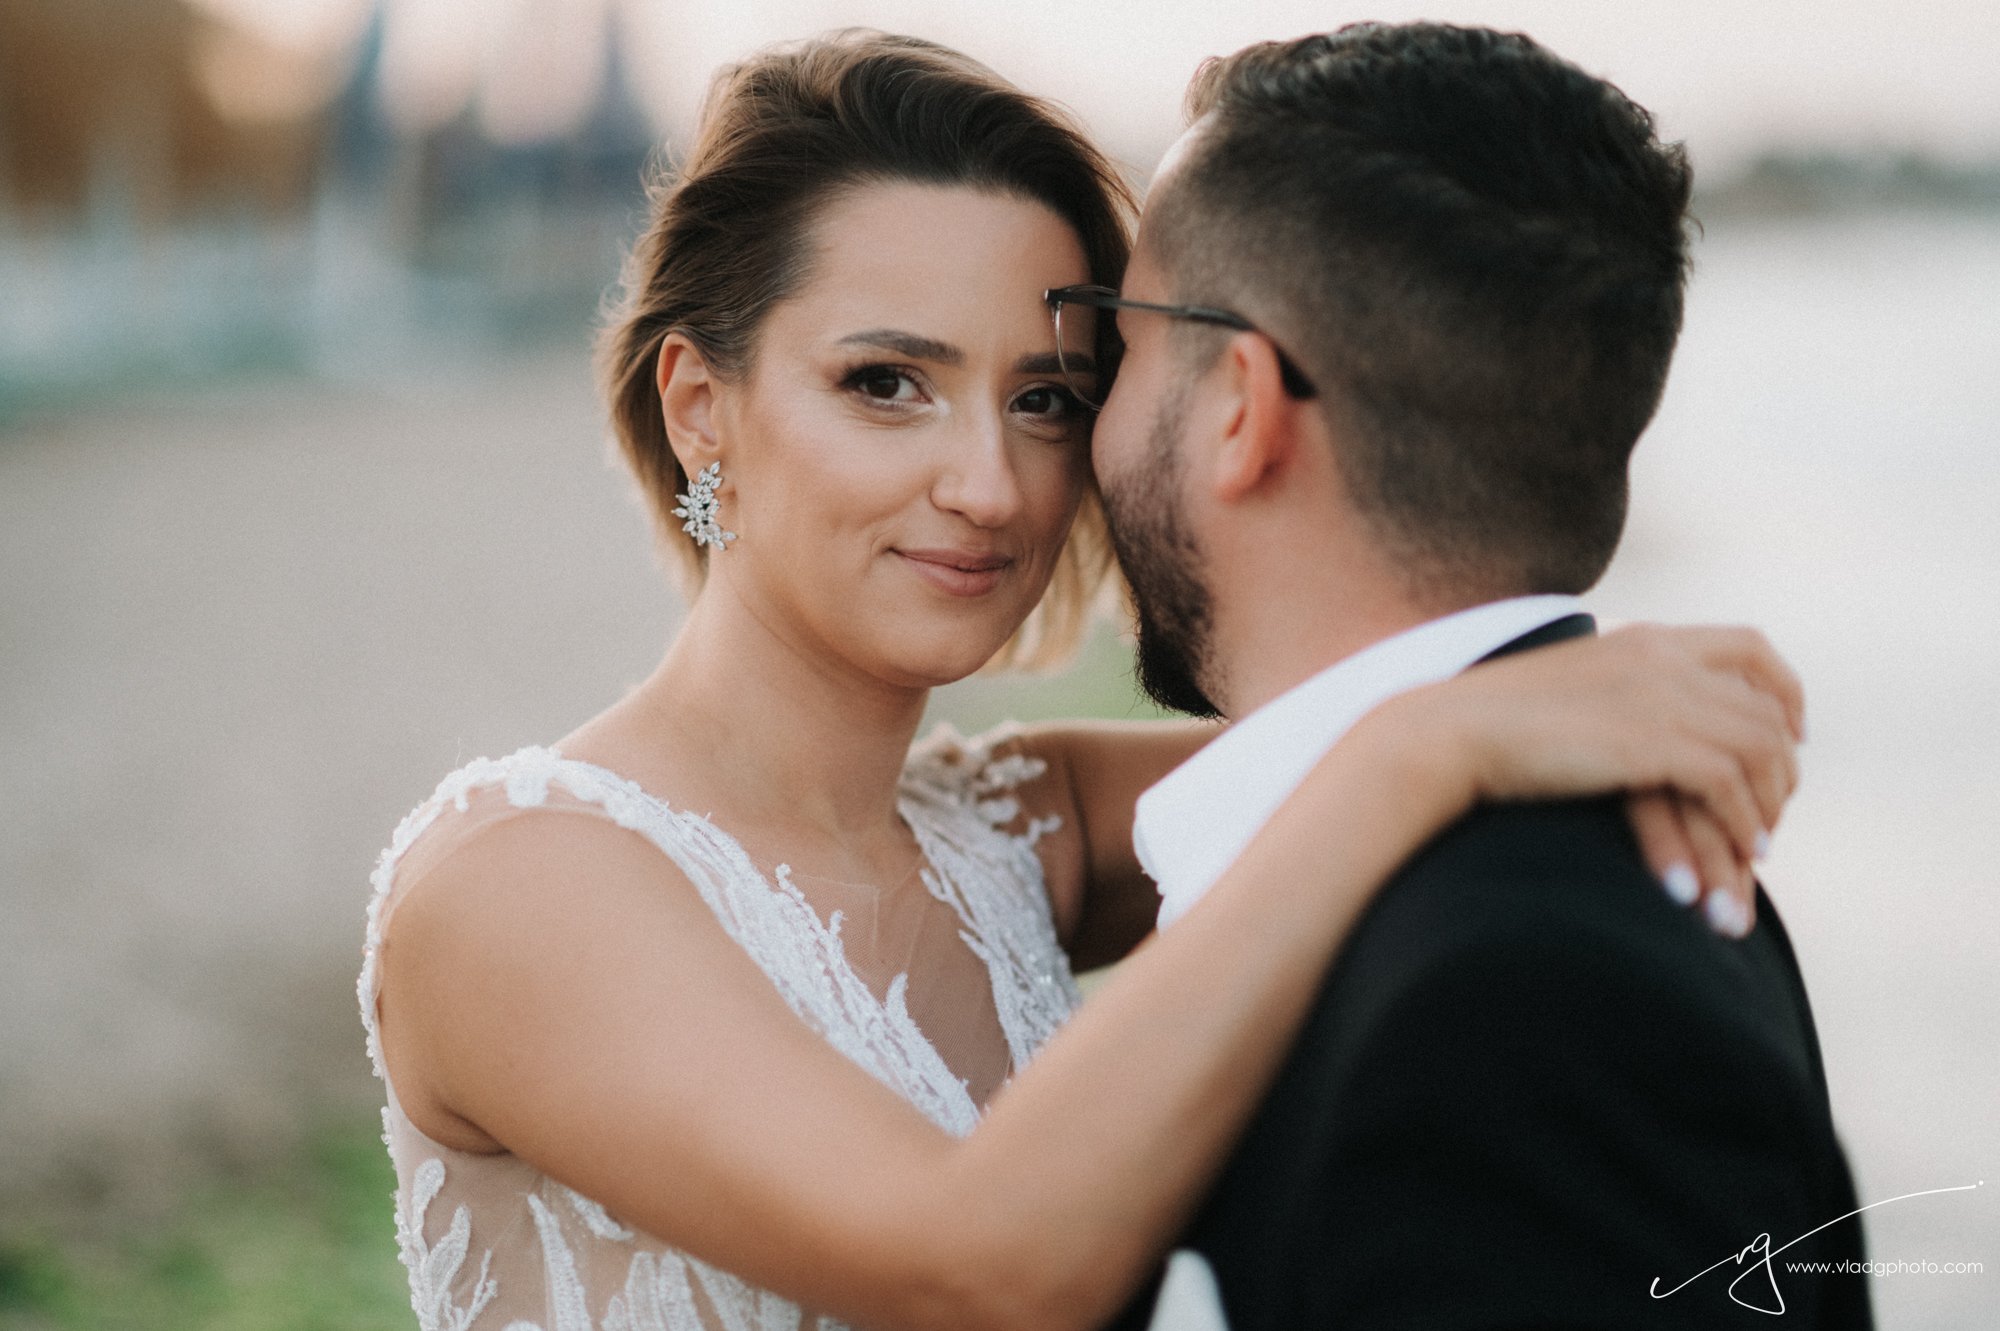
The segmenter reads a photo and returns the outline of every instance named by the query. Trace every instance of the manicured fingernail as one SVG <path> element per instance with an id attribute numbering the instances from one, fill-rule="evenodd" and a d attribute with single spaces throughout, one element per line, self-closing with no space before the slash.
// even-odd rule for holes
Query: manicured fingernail
<path id="1" fill-rule="evenodd" d="M 1771 851 L 1771 838 L 1767 831 L 1760 830 L 1757 834 L 1753 846 L 1753 859 L 1757 862 L 1762 862 L 1768 857 Z"/>
<path id="2" fill-rule="evenodd" d="M 1674 863 L 1662 875 L 1663 886 L 1672 900 L 1684 907 L 1693 905 L 1700 895 L 1700 886 L 1698 878 L 1691 867 L 1684 863 Z"/>
<path id="3" fill-rule="evenodd" d="M 1715 891 L 1708 894 L 1704 905 L 1705 915 L 1712 928 L 1717 932 L 1731 938 L 1740 938 L 1748 934 L 1749 922 L 1745 909 L 1735 897 L 1721 891 Z"/>

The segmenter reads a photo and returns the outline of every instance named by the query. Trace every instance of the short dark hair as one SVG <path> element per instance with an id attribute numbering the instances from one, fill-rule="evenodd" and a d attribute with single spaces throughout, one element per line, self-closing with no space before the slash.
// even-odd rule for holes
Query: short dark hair
<path id="1" fill-rule="evenodd" d="M 677 170 L 662 169 L 651 184 L 649 221 L 627 260 L 622 293 L 597 340 L 599 374 L 621 451 L 648 500 L 662 548 L 695 588 L 705 569 L 705 553 L 683 538 L 670 511 L 689 483 L 667 439 L 654 376 L 659 348 L 670 331 L 686 335 L 716 374 L 731 380 L 749 372 L 766 315 L 810 277 L 812 227 L 827 207 L 855 188 L 882 181 L 964 186 L 1022 198 L 1045 206 L 1074 228 L 1094 283 L 1116 286 L 1123 278 L 1134 206 L 1129 187 L 1064 110 L 1025 93 L 970 57 L 923 39 L 848 29 L 765 50 L 720 72 L 711 86 L 692 147 Z M 1041 605 L 995 660 L 1038 664 L 1075 646 L 1111 560 L 1099 502 L 1093 491 L 1083 503 Z"/>
<path id="2" fill-rule="evenodd" d="M 1624 523 L 1629 453 L 1657 407 L 1682 318 L 1691 173 L 1682 147 L 1659 142 L 1650 116 L 1619 92 L 1521 35 L 1429 23 L 1353 25 L 1332 33 L 1250 47 L 1199 70 L 1187 96 L 1194 137 L 1145 217 L 1146 243 L 1181 300 L 1241 309 L 1304 365 L 1346 441 L 1338 463 L 1358 509 L 1422 594 L 1460 597 L 1587 589 L 1609 564 Z"/>

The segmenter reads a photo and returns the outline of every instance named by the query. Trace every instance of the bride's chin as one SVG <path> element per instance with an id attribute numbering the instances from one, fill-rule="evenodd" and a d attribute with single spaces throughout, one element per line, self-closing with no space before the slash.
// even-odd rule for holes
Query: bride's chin
<path id="1" fill-rule="evenodd" d="M 960 652 L 905 656 L 892 667 L 900 682 L 910 687 L 937 688 L 958 682 L 977 673 L 998 650 L 997 644 L 992 651 L 975 656 Z"/>
<path id="2" fill-rule="evenodd" d="M 983 634 L 961 628 L 956 632 L 946 631 L 919 636 L 912 634 L 898 642 L 886 645 L 882 655 L 886 673 L 903 686 L 933 688 L 955 683 L 976 673 L 1001 649 L 1018 625 L 1011 625 L 1003 632 Z"/>

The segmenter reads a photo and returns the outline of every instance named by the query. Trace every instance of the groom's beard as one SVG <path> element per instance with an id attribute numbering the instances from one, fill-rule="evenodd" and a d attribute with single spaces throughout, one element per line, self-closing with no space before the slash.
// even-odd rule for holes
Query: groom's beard
<path id="1" fill-rule="evenodd" d="M 1201 552 L 1180 511 L 1178 449 L 1184 394 L 1175 392 L 1163 402 L 1152 424 L 1146 461 L 1127 483 L 1102 489 L 1107 525 L 1115 554 L 1130 587 L 1137 612 L 1137 680 L 1143 692 L 1162 707 L 1204 719 L 1221 715 L 1200 682 L 1207 672 L 1211 613 L 1208 591 L 1200 580 Z"/>

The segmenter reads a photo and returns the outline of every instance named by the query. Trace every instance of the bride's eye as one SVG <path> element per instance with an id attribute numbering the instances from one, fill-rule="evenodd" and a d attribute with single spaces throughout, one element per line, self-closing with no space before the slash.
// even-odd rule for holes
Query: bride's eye
<path id="1" fill-rule="evenodd" d="M 880 365 L 870 365 L 860 367 L 848 373 L 842 380 L 841 387 L 870 400 L 884 403 L 917 401 L 921 394 L 915 379 L 907 372 L 894 366 Z"/>
<path id="2" fill-rule="evenodd" d="M 1058 385 L 1038 384 L 1024 390 L 1013 399 L 1012 409 L 1030 418 L 1036 426 L 1067 431 L 1081 422 L 1085 415 L 1085 410 L 1080 401 L 1067 389 Z"/>

